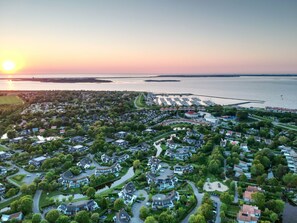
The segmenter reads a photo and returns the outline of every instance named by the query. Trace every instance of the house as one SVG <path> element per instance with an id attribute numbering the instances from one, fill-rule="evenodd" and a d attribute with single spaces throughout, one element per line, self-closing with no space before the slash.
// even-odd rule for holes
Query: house
<path id="1" fill-rule="evenodd" d="M 0 161 L 6 160 L 7 159 L 11 157 L 12 156 L 8 153 L 3 151 L 0 151 Z"/>
<path id="2" fill-rule="evenodd" d="M 2 176 L 7 174 L 7 169 L 4 167 L 0 166 L 0 175 L 2 175 Z"/>
<path id="3" fill-rule="evenodd" d="M 90 163 L 91 165 L 92 161 L 89 157 L 86 157 L 84 158 L 77 163 L 77 166 L 82 167 L 80 168 L 86 169 L 90 168 Z"/>
<path id="4" fill-rule="evenodd" d="M 125 161 L 129 158 L 129 155 L 128 154 L 120 155 L 122 156 L 117 156 L 113 154 L 113 156 L 108 156 L 107 154 L 103 154 L 102 156 L 101 154 L 101 161 L 104 163 L 114 163 L 116 162 L 121 163 Z"/>
<path id="5" fill-rule="evenodd" d="M 127 212 L 123 209 L 121 209 L 116 215 L 113 219 L 115 223 L 129 223 L 131 219 L 131 218 Z"/>
<path id="6" fill-rule="evenodd" d="M 261 142 L 261 138 L 257 136 L 254 137 L 255 141 L 260 142 Z"/>
<path id="7" fill-rule="evenodd" d="M 3 214 L 1 218 L 1 221 L 4 222 L 9 222 L 13 221 L 20 222 L 23 220 L 24 216 L 22 212 L 18 212 L 16 213 L 15 213 L 8 215 Z"/>
<path id="8" fill-rule="evenodd" d="M 159 176 L 156 175 L 149 172 L 149 173 L 146 174 L 147 182 L 150 185 L 154 184 L 159 190 L 162 190 L 173 189 L 178 181 L 178 179 L 173 175 L 166 175 L 162 174 Z"/>
<path id="9" fill-rule="evenodd" d="M 32 165 L 36 167 L 37 168 L 41 166 L 43 162 L 47 159 L 45 156 L 39 156 L 41 157 L 34 158 L 30 160 L 29 159 L 29 163 L 28 161 L 29 165 Z"/>
<path id="10" fill-rule="evenodd" d="M 193 166 L 191 165 L 182 166 L 178 165 L 175 165 L 174 168 L 174 174 L 183 175 L 183 174 L 192 173 L 194 170 Z"/>
<path id="11" fill-rule="evenodd" d="M 84 152 L 89 149 L 88 148 L 88 147 L 81 145 L 78 145 L 71 147 L 68 149 L 69 153 L 71 153 L 80 152 L 78 153 Z"/>
<path id="12" fill-rule="evenodd" d="M 134 153 L 139 151 L 146 152 L 148 151 L 150 147 L 149 144 L 148 144 L 144 142 L 144 143 L 139 144 L 139 145 L 132 147 L 131 146 L 128 150 L 134 154 Z"/>
<path id="13" fill-rule="evenodd" d="M 0 185 L 0 196 L 3 196 L 5 192 L 6 188 L 5 187 L 1 182 Z"/>
<path id="14" fill-rule="evenodd" d="M 297 152 L 293 149 L 291 147 L 279 146 L 279 148 L 285 157 L 287 161 L 288 165 L 288 167 L 292 172 L 297 173 Z"/>
<path id="15" fill-rule="evenodd" d="M 147 165 L 150 166 L 151 171 L 152 173 L 156 173 L 161 167 L 160 161 L 157 157 L 153 156 L 151 157 L 150 157 Z"/>
<path id="16" fill-rule="evenodd" d="M 127 136 L 127 132 L 123 131 L 122 131 L 115 133 L 115 137 L 120 138 L 118 139 L 122 139 L 125 138 Z"/>
<path id="17" fill-rule="evenodd" d="M 155 133 L 156 131 L 156 130 L 149 128 L 147 129 L 146 129 L 142 132 L 147 133 Z"/>
<path id="18" fill-rule="evenodd" d="M 179 148 L 175 150 L 169 149 L 167 149 L 165 153 L 165 156 L 167 156 L 171 159 L 175 159 L 183 161 L 189 159 L 192 155 L 192 154 L 189 150 L 188 148 Z"/>
<path id="19" fill-rule="evenodd" d="M 266 139 L 264 140 L 265 144 L 270 145 L 272 144 L 272 140 L 270 139 Z"/>
<path id="20" fill-rule="evenodd" d="M 152 200 L 153 198 L 152 204 L 152 208 L 156 210 L 157 209 L 168 208 L 172 208 L 174 207 L 174 203 L 180 199 L 179 194 L 177 191 L 171 191 L 170 193 L 166 195 L 162 194 L 158 194 L 154 196 L 153 196 Z"/>
<path id="21" fill-rule="evenodd" d="M 197 113 L 193 111 L 189 111 L 185 113 L 185 117 L 192 119 L 198 118 L 199 117 L 199 113 Z"/>
<path id="22" fill-rule="evenodd" d="M 227 143 L 227 140 L 225 139 L 221 139 L 220 146 L 222 147 L 226 147 Z"/>
<path id="23" fill-rule="evenodd" d="M 243 198 L 245 202 L 253 202 L 252 195 L 256 193 L 257 192 L 262 192 L 262 189 L 260 187 L 252 186 L 248 186 L 246 190 L 243 195 Z"/>
<path id="24" fill-rule="evenodd" d="M 78 188 L 82 186 L 82 185 L 86 185 L 89 184 L 89 180 L 87 176 L 81 175 L 76 176 L 69 170 L 60 175 L 62 176 L 58 179 L 58 182 L 62 184 L 64 187 L 71 188 Z"/>
<path id="25" fill-rule="evenodd" d="M 114 141 L 113 144 L 120 147 L 127 147 L 129 143 L 128 142 L 128 141 L 121 139 L 117 139 L 119 140 Z"/>
<path id="26" fill-rule="evenodd" d="M 74 203 L 66 204 L 64 204 L 64 203 L 58 206 L 57 210 L 66 215 L 74 215 L 78 212 L 84 210 L 89 212 L 90 211 L 94 211 L 99 208 L 98 204 L 93 200 L 82 200 L 84 201 L 79 201 Z"/>
<path id="27" fill-rule="evenodd" d="M 246 205 L 244 204 L 241 208 L 238 214 L 237 215 L 237 219 L 238 223 L 257 223 L 259 218 L 260 218 L 261 214 L 261 210 L 259 210 L 257 206 Z"/>
<path id="28" fill-rule="evenodd" d="M 122 168 L 120 164 L 118 163 L 116 163 L 111 166 L 112 167 L 107 167 L 103 166 L 97 167 L 97 169 L 95 171 L 95 176 L 105 175 L 109 174 L 113 174 L 117 175 L 118 173 Z"/>
<path id="29" fill-rule="evenodd" d="M 81 144 L 86 141 L 86 138 L 82 136 L 74 136 L 76 137 L 72 137 L 69 141 L 72 143 L 77 144 Z"/>
<path id="30" fill-rule="evenodd" d="M 117 162 L 120 163 L 125 162 L 128 158 L 129 160 L 129 155 L 128 154 L 124 154 L 118 157 L 117 158 Z"/>
<path id="31" fill-rule="evenodd" d="M 119 197 L 123 199 L 126 205 L 128 204 L 132 204 L 135 200 L 138 197 L 134 194 L 136 191 L 136 189 L 133 183 L 131 182 L 130 182 L 126 184 L 119 193 L 118 192 Z"/>
<path id="32" fill-rule="evenodd" d="M 241 149 L 245 152 L 250 152 L 249 148 L 248 147 L 247 143 L 241 143 L 240 145 L 240 149 Z"/>

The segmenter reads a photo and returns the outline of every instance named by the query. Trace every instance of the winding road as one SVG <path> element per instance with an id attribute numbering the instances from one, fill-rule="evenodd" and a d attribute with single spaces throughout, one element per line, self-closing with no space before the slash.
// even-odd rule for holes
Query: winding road
<path id="1" fill-rule="evenodd" d="M 197 201 L 196 207 L 190 212 L 182 222 L 183 223 L 188 223 L 189 219 L 191 215 L 196 213 L 196 212 L 200 205 L 201 207 L 202 200 L 204 193 L 199 193 L 198 189 L 197 188 L 193 182 L 189 181 L 187 181 L 187 182 L 192 188 Z"/>
<path id="2" fill-rule="evenodd" d="M 42 192 L 42 190 L 37 190 L 35 193 L 33 200 L 33 213 L 40 213 L 39 204 L 40 199 Z"/>
<path id="3" fill-rule="evenodd" d="M 138 198 L 141 194 L 142 194 L 145 199 L 146 200 L 144 200 L 139 203 L 134 203 L 134 205 L 132 207 L 133 217 L 131 219 L 131 223 L 141 223 L 143 222 L 140 218 L 139 216 L 140 210 L 142 206 L 146 206 L 146 204 L 148 201 L 148 195 L 146 191 L 144 190 L 138 190 L 136 194 Z"/>

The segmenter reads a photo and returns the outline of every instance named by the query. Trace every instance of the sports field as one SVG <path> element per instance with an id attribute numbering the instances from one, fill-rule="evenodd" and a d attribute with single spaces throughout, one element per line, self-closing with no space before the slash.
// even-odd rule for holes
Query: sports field
<path id="1" fill-rule="evenodd" d="M 18 104 L 22 104 L 23 102 L 18 96 L 10 95 L 8 96 L 0 96 L 0 105 L 9 105 Z"/>

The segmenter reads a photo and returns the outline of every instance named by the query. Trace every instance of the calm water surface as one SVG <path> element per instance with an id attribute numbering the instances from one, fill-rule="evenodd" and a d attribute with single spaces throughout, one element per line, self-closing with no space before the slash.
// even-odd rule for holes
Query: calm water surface
<path id="1" fill-rule="evenodd" d="M 202 100 L 211 100 L 220 104 L 228 104 L 242 102 L 236 100 L 215 98 L 211 96 L 234 98 L 247 100 L 259 100 L 266 101 L 262 104 L 252 103 L 245 106 L 253 106 L 260 107 L 271 106 L 275 106 L 291 108 L 297 108 L 297 77 L 249 77 L 193 78 L 156 78 L 159 80 L 180 80 L 180 82 L 146 82 L 144 81 L 150 77 L 139 77 L 135 76 L 132 78 L 127 77 L 125 78 L 108 76 L 101 77 L 97 75 L 85 75 L 89 77 L 92 76 L 101 79 L 108 79 L 114 81 L 111 83 L 52 83 L 24 81 L 0 80 L 0 90 L 103 90 L 120 91 L 124 90 L 131 91 L 148 91 L 156 93 L 190 93 L 200 95 L 207 95 L 206 97 L 202 97 Z M 34 76 L 37 77 L 75 77 L 72 75 L 43 75 L 41 76 Z M 13 77 L 29 77 L 23 75 Z"/>

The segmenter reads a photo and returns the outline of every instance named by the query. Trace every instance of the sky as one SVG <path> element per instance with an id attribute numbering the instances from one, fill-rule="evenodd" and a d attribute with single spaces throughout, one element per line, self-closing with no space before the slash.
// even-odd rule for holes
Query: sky
<path id="1" fill-rule="evenodd" d="M 106 74 L 110 73 L 157 74 L 208 74 L 241 73 L 245 74 L 264 73 L 297 73 L 297 0 L 151 0 L 28 0 L 0 0 L 0 63 L 11 59 L 16 65 L 15 73 L 99 73 Z"/>

